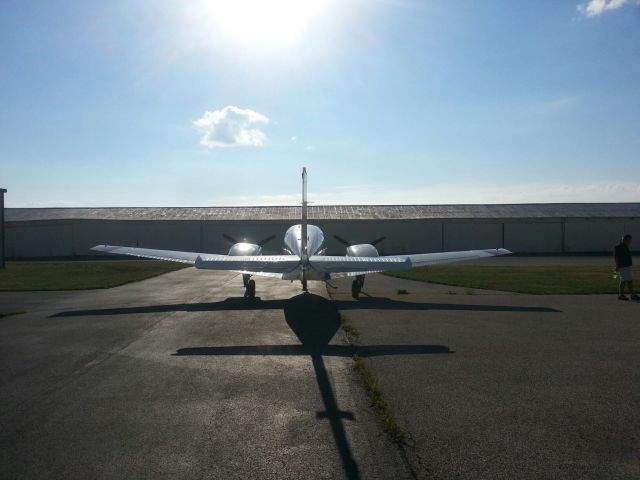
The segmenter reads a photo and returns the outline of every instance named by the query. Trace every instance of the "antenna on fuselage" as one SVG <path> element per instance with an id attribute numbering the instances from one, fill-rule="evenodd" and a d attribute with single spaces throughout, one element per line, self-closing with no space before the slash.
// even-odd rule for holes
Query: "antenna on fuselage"
<path id="1" fill-rule="evenodd" d="M 304 256 L 308 255 L 307 248 L 308 239 L 307 226 L 308 213 L 307 190 L 307 174 L 306 167 L 303 167 L 302 176 L 302 207 L 301 230 L 301 251 Z"/>

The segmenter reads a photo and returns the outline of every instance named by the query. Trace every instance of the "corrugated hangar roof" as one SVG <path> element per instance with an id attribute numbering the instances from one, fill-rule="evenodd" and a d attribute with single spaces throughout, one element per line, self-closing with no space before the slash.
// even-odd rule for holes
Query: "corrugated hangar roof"
<path id="1" fill-rule="evenodd" d="M 376 219 L 383 220 L 406 219 L 494 219 L 593 218 L 619 218 L 640 217 L 640 203 L 573 203 L 553 204 L 481 204 L 459 205 L 399 205 L 379 206 L 371 205 L 325 206 L 315 205 L 309 207 L 309 218 L 315 220 L 341 220 Z M 6 208 L 6 221 L 81 220 L 289 220 L 296 221 L 300 216 L 300 206 L 264 206 L 260 207 L 120 207 L 98 208 Z"/>

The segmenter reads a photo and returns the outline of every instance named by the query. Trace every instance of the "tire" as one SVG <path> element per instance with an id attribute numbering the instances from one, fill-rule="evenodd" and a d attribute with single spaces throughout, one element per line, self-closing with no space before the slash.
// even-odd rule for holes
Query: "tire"
<path id="1" fill-rule="evenodd" d="M 247 297 L 251 299 L 255 298 L 256 286 L 255 281 L 253 280 L 249 280 L 247 284 L 246 294 L 246 298 Z"/>
<path id="2" fill-rule="evenodd" d="M 353 298 L 356 299 L 359 297 L 360 289 L 361 291 L 360 282 L 356 279 L 354 279 L 352 283 L 351 293 Z"/>

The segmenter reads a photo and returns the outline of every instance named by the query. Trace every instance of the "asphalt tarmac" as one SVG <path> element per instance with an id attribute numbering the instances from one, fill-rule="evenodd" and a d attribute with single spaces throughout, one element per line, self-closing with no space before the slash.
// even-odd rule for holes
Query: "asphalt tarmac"
<path id="1" fill-rule="evenodd" d="M 410 478 L 405 461 L 380 431 L 353 369 L 352 349 L 346 345 L 336 309 L 327 299 L 324 284 L 313 284 L 313 294 L 301 296 L 299 284 L 261 278 L 256 281 L 259 300 L 248 302 L 242 297 L 242 280 L 235 274 L 187 269 L 105 291 L 0 293 L 0 311 L 24 311 L 28 313 L 0 318 L 0 478 L 67 479 L 108 478 L 316 479 Z"/>
<path id="2" fill-rule="evenodd" d="M 0 293 L 0 310 L 29 312 L 0 319 L 0 478 L 263 478 L 638 479 L 640 474 L 640 304 L 617 301 L 615 296 L 530 296 L 426 284 L 376 275 L 367 276 L 363 298 L 352 300 L 348 280 L 334 282 L 329 298 L 323 284 L 312 283 L 312 295 L 301 295 L 298 284 L 259 278 L 257 294 L 261 299 L 250 304 L 242 298 L 241 279 L 233 274 L 187 269 L 114 289 L 79 292 Z M 353 368 L 352 353 L 358 353 L 376 377 L 399 425 L 408 433 L 403 455 L 380 431 Z M 354 346 L 347 345 L 339 324 L 338 310 L 361 332 Z"/>
<path id="3" fill-rule="evenodd" d="M 372 345 L 385 343 L 449 353 L 364 357 L 367 367 L 377 378 L 384 397 L 391 407 L 399 425 L 408 433 L 407 452 L 420 478 L 462 479 L 640 479 L 640 303 L 618 301 L 615 295 L 568 296 L 533 296 L 441 286 L 377 275 L 367 276 L 363 296 L 358 302 L 350 298 L 350 281 L 341 279 L 330 292 L 337 306 L 360 333 L 357 344 Z M 409 294 L 397 294 L 399 288 Z"/>

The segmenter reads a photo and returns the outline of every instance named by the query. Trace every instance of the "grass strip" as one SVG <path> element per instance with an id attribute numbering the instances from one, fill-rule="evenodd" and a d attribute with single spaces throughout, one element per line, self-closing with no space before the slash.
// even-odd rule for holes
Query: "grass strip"
<path id="1" fill-rule="evenodd" d="M 0 291 L 38 291 L 98 289 L 109 288 L 145 279 L 187 267 L 186 264 L 171 262 L 139 260 L 125 260 L 40 262 L 8 262 L 5 269 L 0 270 Z"/>
<path id="2" fill-rule="evenodd" d="M 385 433 L 392 442 L 401 445 L 404 443 L 405 437 L 404 433 L 396 422 L 388 405 L 384 400 L 383 396 L 376 378 L 368 369 L 363 359 L 355 353 L 352 358 L 354 362 L 355 370 L 365 390 L 367 396 L 373 409 L 376 418 Z M 345 315 L 340 314 L 340 320 L 341 326 L 347 337 L 348 342 L 351 344 L 359 338 L 360 332 L 351 324 Z"/>
<path id="3" fill-rule="evenodd" d="M 353 358 L 355 369 L 364 387 L 376 417 L 383 430 L 390 440 L 397 444 L 403 444 L 405 439 L 405 434 L 396 422 L 391 410 L 384 399 L 378 383 L 375 377 L 368 369 L 363 359 L 356 354 Z"/>
<path id="4" fill-rule="evenodd" d="M 474 289 L 486 289 L 528 294 L 612 294 L 617 292 L 619 281 L 613 276 L 613 267 L 603 266 L 510 266 L 445 265 L 441 266 L 423 267 L 406 271 L 388 272 L 387 275 L 399 278 Z M 640 271 L 637 267 L 633 270 L 636 276 L 640 275 Z"/>

